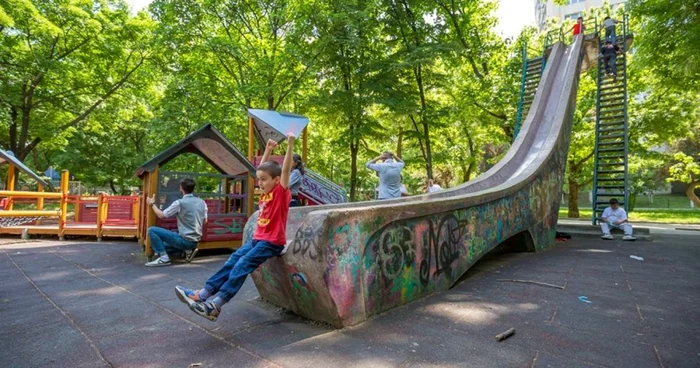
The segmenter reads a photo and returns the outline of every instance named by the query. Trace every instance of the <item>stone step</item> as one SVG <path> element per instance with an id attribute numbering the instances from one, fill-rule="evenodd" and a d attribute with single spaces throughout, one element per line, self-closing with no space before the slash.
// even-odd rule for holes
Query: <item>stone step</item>
<path id="1" fill-rule="evenodd" d="M 592 225 L 589 223 L 581 221 L 583 222 L 580 224 L 574 224 L 570 223 L 562 224 L 557 224 L 556 231 L 569 234 L 574 238 L 578 237 L 589 238 L 600 238 L 602 235 L 599 225 Z M 650 228 L 636 226 L 632 221 L 633 231 L 633 235 L 636 237 L 638 241 L 651 241 Z M 611 232 L 615 239 L 614 241 L 622 241 L 623 231 L 618 229 L 612 229 Z M 607 241 L 602 239 L 601 239 L 601 241 Z"/>

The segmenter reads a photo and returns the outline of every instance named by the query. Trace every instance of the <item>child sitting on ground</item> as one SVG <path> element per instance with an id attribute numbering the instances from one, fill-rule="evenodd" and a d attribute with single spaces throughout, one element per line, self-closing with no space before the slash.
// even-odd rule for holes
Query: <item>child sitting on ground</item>
<path id="1" fill-rule="evenodd" d="M 260 211 L 255 232 L 251 239 L 229 257 L 221 269 L 212 275 L 201 290 L 188 289 L 179 286 L 175 287 L 176 294 L 181 301 L 189 306 L 193 312 L 212 321 L 216 321 L 222 306 L 235 296 L 243 284 L 247 276 L 266 260 L 280 255 L 286 245 L 286 226 L 291 194 L 289 187 L 290 176 L 293 160 L 293 146 L 296 138 L 290 133 L 288 137 L 288 146 L 282 167 L 276 162 L 267 160 L 277 144 L 272 140 L 268 141 L 261 162 L 256 171 L 256 176 L 263 193 L 260 197 L 259 204 Z"/>

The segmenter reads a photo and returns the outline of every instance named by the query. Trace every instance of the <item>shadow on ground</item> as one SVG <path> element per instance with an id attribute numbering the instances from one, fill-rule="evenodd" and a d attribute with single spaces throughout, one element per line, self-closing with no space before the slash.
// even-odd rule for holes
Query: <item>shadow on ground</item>
<path id="1" fill-rule="evenodd" d="M 475 265 L 452 289 L 378 316 L 359 326 L 338 330 L 296 316 L 260 300 L 251 280 L 246 283 L 215 324 L 195 315 L 177 300 L 172 290 L 176 284 L 198 287 L 227 259 L 227 253 L 198 257 L 193 263 L 153 269 L 144 267 L 145 258 L 135 242 L 110 242 L 6 241 L 0 248 L 0 314 L 4 323 L 0 327 L 0 360 L 16 367 L 186 367 L 195 362 L 204 367 L 454 367 L 514 366 L 521 367 L 599 366 L 622 367 L 700 367 L 700 236 L 659 235 L 654 242 L 602 242 L 596 239 L 573 239 L 541 253 L 504 253 L 490 255 Z M 563 290 L 531 284 L 498 281 L 504 279 L 528 280 L 563 286 Z M 514 327 L 517 334 L 502 342 L 496 342 L 494 335 Z M 629 258 L 630 254 L 645 258 L 642 262 Z M 579 300 L 584 295 L 591 303 Z"/>

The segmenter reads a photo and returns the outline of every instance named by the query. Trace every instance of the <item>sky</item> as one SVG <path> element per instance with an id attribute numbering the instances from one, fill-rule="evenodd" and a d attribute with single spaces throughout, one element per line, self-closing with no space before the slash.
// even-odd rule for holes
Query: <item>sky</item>
<path id="1" fill-rule="evenodd" d="M 534 8 L 534 0 L 499 0 L 500 4 L 496 14 L 499 19 L 497 30 L 502 36 L 507 37 L 515 38 L 523 27 L 527 25 L 535 25 Z M 153 1 L 151 0 L 125 0 L 131 7 L 133 11 L 137 11 L 145 7 Z"/>

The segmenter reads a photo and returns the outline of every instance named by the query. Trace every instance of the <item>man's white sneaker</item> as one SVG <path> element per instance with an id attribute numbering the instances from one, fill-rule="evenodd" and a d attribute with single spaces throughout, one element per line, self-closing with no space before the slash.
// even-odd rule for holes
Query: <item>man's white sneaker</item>
<path id="1" fill-rule="evenodd" d="M 164 261 L 162 257 L 159 257 L 159 258 L 153 261 L 145 263 L 145 266 L 150 267 L 154 267 L 169 266 L 171 265 L 171 261 L 169 259 L 165 260 Z"/>
<path id="2" fill-rule="evenodd" d="M 621 238 L 625 241 L 634 241 L 637 239 L 634 236 L 630 235 L 626 235 Z"/>
<path id="3" fill-rule="evenodd" d="M 610 234 L 603 234 L 601 238 L 605 240 L 612 240 L 615 238 Z"/>

